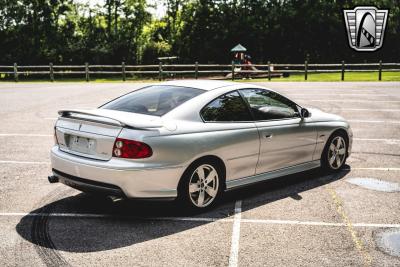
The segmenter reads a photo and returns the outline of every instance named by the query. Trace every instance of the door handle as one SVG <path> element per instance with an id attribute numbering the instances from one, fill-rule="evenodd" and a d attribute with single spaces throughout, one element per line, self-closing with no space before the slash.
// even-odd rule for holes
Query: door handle
<path id="1" fill-rule="evenodd" d="M 270 139 L 271 139 L 273 135 L 271 134 L 273 133 L 266 133 L 264 134 L 265 138 Z"/>

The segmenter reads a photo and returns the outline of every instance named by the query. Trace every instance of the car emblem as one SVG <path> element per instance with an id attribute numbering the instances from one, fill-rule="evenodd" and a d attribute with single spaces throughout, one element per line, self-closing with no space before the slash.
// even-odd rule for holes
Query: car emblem
<path id="1" fill-rule="evenodd" d="M 375 51 L 381 47 L 383 43 L 384 34 L 388 15 L 388 9 L 383 10 L 379 10 L 375 7 L 371 6 L 360 6 L 350 10 L 343 10 L 345 22 L 347 30 L 348 39 L 350 47 L 357 51 Z"/>

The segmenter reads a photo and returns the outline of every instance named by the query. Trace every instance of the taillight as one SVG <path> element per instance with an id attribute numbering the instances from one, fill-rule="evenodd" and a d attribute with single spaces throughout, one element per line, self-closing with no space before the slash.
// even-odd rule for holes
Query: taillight
<path id="1" fill-rule="evenodd" d="M 58 145 L 58 141 L 56 131 L 56 127 L 54 127 L 54 144 L 57 145 Z"/>
<path id="2" fill-rule="evenodd" d="M 113 156 L 115 157 L 124 158 L 128 158 L 137 159 L 150 157 L 152 154 L 152 150 L 150 146 L 144 143 L 138 141 L 130 140 L 119 138 L 117 138 L 114 144 L 113 151 Z"/>

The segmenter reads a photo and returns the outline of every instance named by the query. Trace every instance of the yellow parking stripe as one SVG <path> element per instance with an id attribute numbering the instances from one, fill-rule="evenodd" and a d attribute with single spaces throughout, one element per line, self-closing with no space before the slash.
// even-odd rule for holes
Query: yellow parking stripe
<path id="1" fill-rule="evenodd" d="M 354 230 L 353 225 L 350 219 L 344 210 L 342 201 L 333 189 L 329 186 L 325 186 L 325 188 L 331 196 L 336 208 L 336 210 L 341 217 L 342 220 L 350 234 L 355 245 L 358 250 L 363 258 L 364 262 L 366 266 L 371 266 L 372 261 L 372 257 L 369 253 L 364 246 L 362 241 L 359 238 L 356 231 Z"/>

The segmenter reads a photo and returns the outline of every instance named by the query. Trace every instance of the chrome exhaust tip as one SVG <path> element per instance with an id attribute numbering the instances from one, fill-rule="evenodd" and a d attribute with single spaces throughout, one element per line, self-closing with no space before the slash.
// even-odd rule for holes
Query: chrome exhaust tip
<path id="1" fill-rule="evenodd" d="M 59 182 L 59 178 L 57 176 L 51 175 L 52 176 L 48 176 L 48 179 L 49 183 L 55 183 Z"/>

